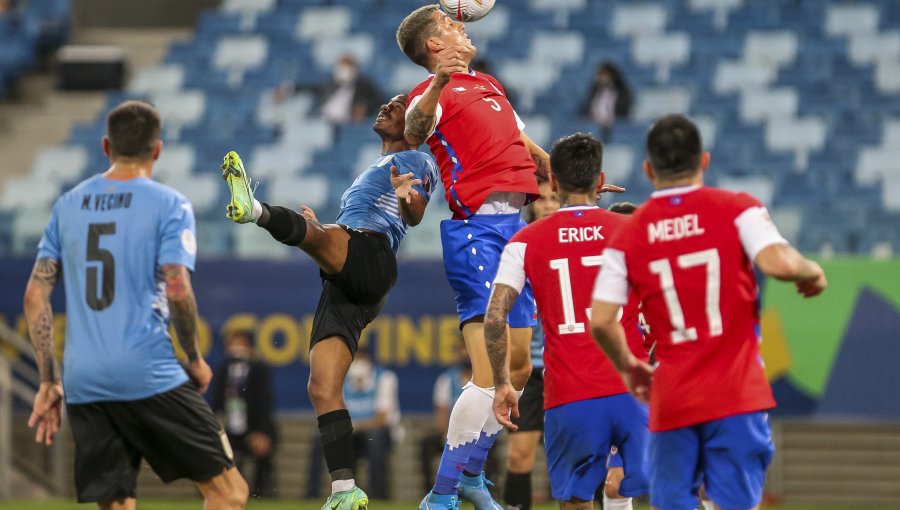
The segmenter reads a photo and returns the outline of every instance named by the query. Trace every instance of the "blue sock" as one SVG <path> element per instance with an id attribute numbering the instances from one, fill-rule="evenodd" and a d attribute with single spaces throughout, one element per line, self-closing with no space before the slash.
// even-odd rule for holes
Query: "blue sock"
<path id="1" fill-rule="evenodd" d="M 482 431 L 470 454 L 468 461 L 464 470 L 477 476 L 484 470 L 484 466 L 490 451 L 500 433 L 495 433 L 489 435 Z"/>
<path id="2" fill-rule="evenodd" d="M 446 444 L 441 459 L 432 493 L 442 495 L 454 495 L 458 493 L 458 489 L 460 477 L 468 462 L 469 457 L 475 446 L 476 442 L 472 442 L 464 443 L 455 448 L 451 448 L 449 444 Z"/>

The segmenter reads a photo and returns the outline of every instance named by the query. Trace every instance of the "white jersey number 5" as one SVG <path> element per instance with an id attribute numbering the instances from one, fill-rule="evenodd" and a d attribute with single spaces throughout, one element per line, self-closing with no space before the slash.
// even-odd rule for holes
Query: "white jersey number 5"
<path id="1" fill-rule="evenodd" d="M 717 336 L 722 334 L 722 319 L 719 305 L 721 280 L 720 273 L 720 259 L 717 249 L 710 249 L 677 256 L 677 267 L 684 269 L 706 265 L 706 289 L 705 306 L 710 336 Z M 674 276 L 668 259 L 657 259 L 649 263 L 650 272 L 659 276 L 665 303 L 670 315 L 670 321 L 673 328 L 671 335 L 672 343 L 678 343 L 697 340 L 697 332 L 695 327 L 687 327 L 679 298 L 675 286 Z"/>
<path id="2" fill-rule="evenodd" d="M 493 98 L 489 98 L 485 97 L 483 100 L 491 104 L 491 108 L 498 112 L 501 111 L 501 107 L 499 103 L 495 100 Z"/>

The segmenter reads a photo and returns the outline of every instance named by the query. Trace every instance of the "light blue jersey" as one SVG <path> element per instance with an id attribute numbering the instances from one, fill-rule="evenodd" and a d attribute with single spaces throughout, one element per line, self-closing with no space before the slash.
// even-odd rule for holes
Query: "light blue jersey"
<path id="1" fill-rule="evenodd" d="M 60 262 L 66 291 L 66 338 L 63 373 L 66 401 L 73 404 L 117 400 L 139 400 L 170 390 L 188 381 L 187 375 L 177 360 L 168 330 L 169 314 L 165 285 L 160 270 L 163 264 L 181 264 L 193 272 L 196 255 L 195 221 L 191 205 L 187 199 L 172 189 L 146 178 L 118 181 L 96 176 L 84 181 L 58 199 L 53 208 L 51 220 L 39 245 L 37 258 L 50 258 Z"/>
<path id="2" fill-rule="evenodd" d="M 421 152 L 411 150 L 382 155 L 367 170 L 360 174 L 342 196 L 341 207 L 336 222 L 354 228 L 374 231 L 386 234 L 391 240 L 393 250 L 395 254 L 409 227 L 401 217 L 397 200 L 393 187 L 390 182 L 390 166 L 396 166 L 400 175 L 412 172 L 416 178 L 422 180 L 422 185 L 413 187 L 427 202 L 436 185 L 440 182 L 440 175 L 431 156 Z"/>
<path id="3" fill-rule="evenodd" d="M 541 320 L 539 317 L 535 324 L 533 327 L 530 349 L 531 359 L 533 370 L 542 370 L 544 367 L 544 361 L 543 357 L 544 349 L 544 334 Z"/>

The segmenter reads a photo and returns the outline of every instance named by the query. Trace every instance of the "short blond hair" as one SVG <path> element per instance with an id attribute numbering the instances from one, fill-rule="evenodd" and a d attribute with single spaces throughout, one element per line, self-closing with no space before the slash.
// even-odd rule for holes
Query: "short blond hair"
<path id="1" fill-rule="evenodd" d="M 413 62 L 425 68 L 430 70 L 429 66 L 430 60 L 426 45 L 424 43 L 427 38 L 436 34 L 437 30 L 433 13 L 439 9 L 439 4 L 432 4 L 418 8 L 405 17 L 397 29 L 396 38 L 399 46 L 406 56 Z"/>

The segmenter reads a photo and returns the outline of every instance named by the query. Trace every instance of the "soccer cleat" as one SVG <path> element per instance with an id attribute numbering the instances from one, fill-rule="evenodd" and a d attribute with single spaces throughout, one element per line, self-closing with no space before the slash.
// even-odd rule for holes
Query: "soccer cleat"
<path id="1" fill-rule="evenodd" d="M 231 193 L 231 201 L 226 207 L 226 217 L 237 223 L 246 223 L 254 221 L 252 217 L 252 212 L 254 201 L 254 193 L 256 186 L 251 187 L 251 180 L 247 175 L 239 155 L 235 151 L 231 151 L 226 154 L 222 165 L 223 177 L 227 184 Z"/>
<path id="2" fill-rule="evenodd" d="M 442 495 L 429 492 L 422 501 L 419 506 L 419 510 L 457 510 L 460 506 L 460 499 L 455 495 Z"/>
<path id="3" fill-rule="evenodd" d="M 504 510 L 503 506 L 494 500 L 488 489 L 487 485 L 494 485 L 484 477 L 483 472 L 477 476 L 473 477 L 462 475 L 460 480 L 459 491 L 460 498 L 470 502 L 474 505 L 475 510 Z"/>
<path id="4" fill-rule="evenodd" d="M 367 510 L 368 504 L 368 497 L 359 487 L 353 487 L 352 489 L 331 494 L 326 501 L 321 510 Z"/>

